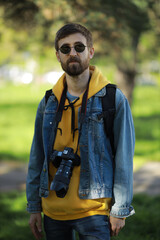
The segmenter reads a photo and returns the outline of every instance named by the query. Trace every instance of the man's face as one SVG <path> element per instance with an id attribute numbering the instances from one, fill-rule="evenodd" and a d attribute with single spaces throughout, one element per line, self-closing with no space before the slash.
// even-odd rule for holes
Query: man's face
<path id="1" fill-rule="evenodd" d="M 84 44 L 82 45 L 87 46 L 87 42 L 85 37 L 81 34 L 80 33 L 77 33 L 70 35 L 60 40 L 59 39 L 58 45 L 60 49 L 63 46 L 71 47 L 70 50 L 70 52 L 66 54 L 62 53 L 59 49 L 56 53 L 58 61 L 61 63 L 62 68 L 68 75 L 73 76 L 77 76 L 84 72 L 89 66 L 90 59 L 93 57 L 94 53 L 94 49 L 92 48 L 85 47 L 83 52 L 80 52 L 76 51 L 74 47 L 79 44 Z"/>

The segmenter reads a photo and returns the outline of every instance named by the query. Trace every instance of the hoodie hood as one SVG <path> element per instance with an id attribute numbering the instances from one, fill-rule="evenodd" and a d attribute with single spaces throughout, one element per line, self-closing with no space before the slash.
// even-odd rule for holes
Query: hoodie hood
<path id="1" fill-rule="evenodd" d="M 89 85 L 88 98 L 88 99 L 90 98 L 98 92 L 110 82 L 102 75 L 102 74 L 97 67 L 93 66 L 90 66 L 89 69 L 90 69 L 91 77 Z M 54 94 L 60 103 L 60 100 L 62 92 L 64 86 L 65 78 L 65 72 L 60 78 L 56 84 L 53 88 L 53 92 Z M 79 97 L 80 100 L 81 100 L 83 95 L 82 93 Z M 81 101 L 76 102 L 78 103 L 78 102 L 80 103 Z"/>
<path id="2" fill-rule="evenodd" d="M 103 76 L 101 72 L 97 67 L 91 66 L 90 67 L 91 78 L 89 86 L 88 99 L 90 98 L 98 92 L 108 84 L 109 84 L 109 81 Z"/>

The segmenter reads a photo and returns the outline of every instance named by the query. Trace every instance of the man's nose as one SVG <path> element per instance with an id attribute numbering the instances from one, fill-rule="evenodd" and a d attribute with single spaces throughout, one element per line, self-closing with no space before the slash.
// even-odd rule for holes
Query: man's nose
<path id="1" fill-rule="evenodd" d="M 77 55 L 77 53 L 74 47 L 71 47 L 71 51 L 70 51 L 69 55 L 73 56 Z"/>

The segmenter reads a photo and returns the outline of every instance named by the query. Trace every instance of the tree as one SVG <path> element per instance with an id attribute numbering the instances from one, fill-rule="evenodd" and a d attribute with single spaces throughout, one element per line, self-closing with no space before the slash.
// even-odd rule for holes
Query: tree
<path id="1" fill-rule="evenodd" d="M 138 57 L 140 40 L 142 35 L 147 31 L 153 30 L 156 24 L 158 24 L 158 20 L 160 16 L 160 11 L 158 1 L 151 0 L 145 1 L 144 0 L 140 1 L 126 0 L 128 1 L 118 0 L 104 0 L 106 1 L 99 0 L 85 1 L 77 0 L 67 1 L 72 3 L 72 9 L 77 9 L 77 14 L 76 19 L 85 23 L 93 32 L 101 46 L 101 50 L 99 47 L 99 52 L 102 54 L 111 55 L 117 67 L 117 75 L 116 79 L 119 86 L 123 91 L 129 100 L 130 104 L 132 101 L 132 94 L 135 83 L 135 77 L 137 73 L 136 65 L 139 60 Z M 158 26 L 157 28 L 157 38 L 159 38 L 160 36 L 158 32 Z M 158 49 L 160 47 L 157 45 Z"/>
<path id="2" fill-rule="evenodd" d="M 62 1 L 54 0 L 36 0 L 32 1 L 28 0 L 0 0 L 1 9 L 0 13 L 4 20 L 5 25 L 14 29 L 17 31 L 27 31 L 30 37 L 21 44 L 22 48 L 28 47 L 30 43 L 36 42 L 40 45 L 37 49 L 37 54 L 45 54 L 46 45 L 49 48 L 53 47 L 53 40 L 54 34 L 61 25 L 68 22 L 80 22 L 89 28 L 92 32 L 94 36 L 97 54 L 102 55 L 111 56 L 113 61 L 117 67 L 117 82 L 119 86 L 124 92 L 131 103 L 132 99 L 132 94 L 135 83 L 135 78 L 137 71 L 136 66 L 140 59 L 138 54 L 141 52 L 139 48 L 141 38 L 145 32 L 152 31 L 155 36 L 155 44 L 157 44 L 157 49 L 159 49 L 158 39 L 160 38 L 159 21 L 160 17 L 159 2 L 158 0 L 125 0 L 104 0 L 60 0 Z"/>

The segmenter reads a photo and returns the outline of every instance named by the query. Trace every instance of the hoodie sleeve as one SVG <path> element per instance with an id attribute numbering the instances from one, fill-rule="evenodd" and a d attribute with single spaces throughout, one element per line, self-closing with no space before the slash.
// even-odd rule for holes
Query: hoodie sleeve
<path id="1" fill-rule="evenodd" d="M 134 214 L 134 210 L 131 204 L 133 196 L 133 161 L 135 141 L 135 134 L 132 116 L 128 101 L 121 91 L 118 88 L 116 91 L 116 113 L 114 123 L 114 142 L 116 151 L 114 165 L 114 175 L 113 196 L 113 200 L 110 215 L 116 217 L 120 218 L 127 217 Z"/>

